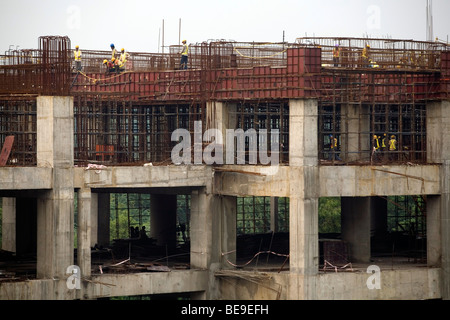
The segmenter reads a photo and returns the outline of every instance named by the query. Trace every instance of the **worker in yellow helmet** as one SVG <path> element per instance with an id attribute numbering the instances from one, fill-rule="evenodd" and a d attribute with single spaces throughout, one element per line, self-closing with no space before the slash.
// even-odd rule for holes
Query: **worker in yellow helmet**
<path id="1" fill-rule="evenodd" d="M 369 44 L 365 44 L 367 45 L 363 48 L 361 56 L 362 60 L 362 66 L 364 67 L 368 67 L 369 65 L 370 56 L 369 52 L 370 46 Z"/>
<path id="2" fill-rule="evenodd" d="M 338 44 L 336 44 L 334 49 L 333 50 L 333 58 L 334 66 L 337 67 L 339 66 L 340 54 L 340 48 Z"/>
<path id="3" fill-rule="evenodd" d="M 372 156 L 372 160 L 376 160 L 375 161 L 379 160 L 380 156 L 379 157 L 380 149 L 380 140 L 379 142 L 380 137 L 376 135 L 373 135 Z"/>
<path id="4" fill-rule="evenodd" d="M 118 71 L 117 59 L 113 58 L 109 62 L 106 58 L 103 62 L 104 66 L 105 64 L 107 69 L 106 72 L 107 73 L 112 73 Z"/>
<path id="5" fill-rule="evenodd" d="M 397 156 L 396 152 L 397 148 L 397 141 L 395 137 L 395 135 L 391 135 L 391 139 L 389 141 L 389 149 L 390 153 L 389 156 L 389 160 L 392 161 L 396 160 Z"/>
<path id="6" fill-rule="evenodd" d="M 182 50 L 179 52 L 181 55 L 180 65 L 180 69 L 187 69 L 188 59 L 189 51 L 189 47 L 187 44 L 186 40 L 183 40 L 182 43 L 183 43 Z"/>
<path id="7" fill-rule="evenodd" d="M 129 54 L 124 50 L 126 49 L 122 48 L 121 51 L 120 57 L 118 63 L 120 72 L 125 70 L 125 64 L 127 61 L 129 57 Z"/>
<path id="8" fill-rule="evenodd" d="M 77 72 L 82 70 L 81 61 L 82 54 L 80 50 L 78 44 L 75 48 L 74 55 L 75 67 Z"/>
<path id="9" fill-rule="evenodd" d="M 338 139 L 332 135 L 329 136 L 330 144 L 330 149 L 329 160 L 337 160 L 341 161 L 341 158 L 339 157 L 338 148 Z"/>

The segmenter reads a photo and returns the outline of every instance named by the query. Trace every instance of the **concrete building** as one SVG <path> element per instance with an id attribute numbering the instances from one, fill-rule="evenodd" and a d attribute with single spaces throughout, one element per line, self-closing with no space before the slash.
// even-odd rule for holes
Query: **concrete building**
<path id="1" fill-rule="evenodd" d="M 446 44 L 399 40 L 320 38 L 300 39 L 293 44 L 204 43 L 192 46 L 188 70 L 177 70 L 178 57 L 174 54 L 144 56 L 131 53 L 129 67 L 120 73 L 106 73 L 99 61 L 109 53 L 84 51 L 83 72 L 72 72 L 68 38 L 42 37 L 40 43 L 47 43 L 30 55 L 43 63 L 27 64 L 23 61 L 1 65 L 0 137 L 14 136 L 13 148 L 4 147 L 5 163 L 0 168 L 0 194 L 2 201 L 0 299 L 92 299 L 125 296 L 172 294 L 196 300 L 405 299 L 448 299 L 450 295 L 450 149 L 445 138 L 450 134 L 450 52 Z M 149 237 L 157 242 L 157 254 L 137 256 L 137 250 L 152 250 L 127 236 L 118 239 L 112 230 L 112 194 L 146 194 L 149 199 Z M 247 196 L 267 199 L 268 217 L 265 239 L 277 240 L 278 204 L 288 199 L 286 238 L 276 246 L 274 241 L 264 250 L 260 236 L 251 244 L 242 242 L 242 212 L 239 200 Z M 400 206 L 393 196 L 415 200 L 415 216 L 409 215 L 409 237 L 396 240 L 392 237 L 388 205 Z M 325 198 L 339 199 L 341 227 L 337 237 L 319 233 L 319 201 Z M 177 242 L 177 198 L 180 194 L 189 197 L 188 240 L 183 244 L 187 254 L 179 265 L 171 257 L 181 256 Z M 173 150 L 181 141 L 170 137 L 174 130 L 184 128 L 191 138 L 192 149 L 184 149 L 183 163 L 175 164 Z M 396 150 L 373 153 L 372 136 L 396 135 Z M 244 149 L 239 149 L 239 139 L 226 139 L 227 130 L 255 130 L 257 135 L 244 140 Z M 369 42 L 372 61 L 363 61 L 358 52 Z M 342 51 L 338 61 L 333 61 L 332 51 L 338 42 Z M 121 257 L 112 248 L 114 238 L 125 250 Z M 330 146 L 330 134 L 338 138 L 338 150 Z M 266 140 L 252 148 L 252 140 Z M 61 48 L 54 56 L 48 48 Z M 277 142 L 264 151 L 267 141 Z"/>

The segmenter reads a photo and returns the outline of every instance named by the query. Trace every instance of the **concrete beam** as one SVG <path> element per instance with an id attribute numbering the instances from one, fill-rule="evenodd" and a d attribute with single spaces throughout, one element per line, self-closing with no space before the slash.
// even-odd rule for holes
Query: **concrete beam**
<path id="1" fill-rule="evenodd" d="M 80 168 L 80 167 L 74 169 L 74 186 L 77 188 L 135 188 L 172 187 L 193 187 L 204 186 L 211 180 L 212 172 L 212 168 L 208 166 L 198 165 L 182 165 L 178 166 L 174 165 L 158 166 L 127 167 L 123 166 L 115 167 L 108 167 L 101 169 Z"/>
<path id="2" fill-rule="evenodd" d="M 439 194 L 441 190 L 440 182 L 441 180 L 440 165 L 429 165 L 421 166 L 416 166 L 319 166 L 320 186 L 319 197 L 360 197 L 376 195 L 404 195 Z M 267 196 L 288 197 L 291 193 L 289 188 L 294 178 L 299 180 L 300 176 L 291 177 L 292 167 L 280 166 L 277 170 L 273 170 L 269 167 L 255 166 L 223 166 L 215 170 L 215 176 L 214 193 L 223 195 L 246 196 Z"/>
<path id="3" fill-rule="evenodd" d="M 428 165 L 424 166 L 419 165 L 415 166 L 344 166 L 340 167 L 324 166 L 320 166 L 320 184 L 321 188 L 320 193 L 320 197 L 336 197 L 340 196 L 355 197 L 378 195 L 386 196 L 391 195 L 409 195 L 432 194 L 439 194 L 441 190 L 440 185 L 441 175 L 439 166 Z"/>
<path id="4" fill-rule="evenodd" d="M 144 295 L 174 293 L 201 292 L 206 290 L 208 282 L 208 272 L 204 270 L 173 270 L 170 272 L 155 272 L 139 273 L 117 274 L 98 274 L 87 277 L 81 273 L 81 289 L 69 289 L 67 283 L 68 273 L 61 279 L 29 280 L 21 282 L 0 283 L 0 300 L 52 300 L 57 299 L 61 300 L 86 299 L 95 299 L 105 297 L 112 297 L 134 295 Z"/>
<path id="5" fill-rule="evenodd" d="M 51 168 L 39 167 L 41 168 L 31 167 L 0 167 L 0 190 L 26 190 L 51 189 L 53 185 L 52 177 L 53 173 L 53 169 Z"/>

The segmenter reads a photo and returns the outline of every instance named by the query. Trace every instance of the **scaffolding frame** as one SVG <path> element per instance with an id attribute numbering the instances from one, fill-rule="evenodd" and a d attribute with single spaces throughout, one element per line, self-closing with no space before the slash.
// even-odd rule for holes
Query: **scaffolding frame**
<path id="1" fill-rule="evenodd" d="M 136 53 L 131 52 L 126 71 L 116 75 L 106 75 L 102 60 L 110 58 L 110 51 L 83 50 L 83 72 L 74 73 L 70 40 L 66 37 L 39 37 L 39 50 L 11 50 L 0 59 L 0 93 L 3 97 L 0 136 L 3 140 L 14 131 L 30 132 L 24 141 L 14 145 L 17 154 L 31 154 L 31 160 L 18 159 L 17 165 L 35 164 L 35 150 L 27 149 L 25 140 L 35 140 L 33 111 L 26 111 L 29 117 L 19 117 L 13 109 L 18 100 L 34 100 L 38 94 L 74 96 L 75 136 L 75 163 L 99 162 L 118 164 L 164 163 L 168 161 L 173 144 L 169 136 L 176 128 L 186 128 L 192 133 L 194 121 L 201 121 L 205 128 L 207 101 L 231 102 L 239 105 L 235 115 L 239 119 L 234 128 L 265 128 L 255 124 L 264 123 L 266 129 L 280 129 L 280 163 L 288 163 L 289 127 L 287 102 L 291 99 L 304 98 L 318 99 L 319 108 L 319 158 L 323 164 L 371 163 L 371 135 L 396 134 L 400 148 L 410 143 L 409 157 L 403 160 L 418 163 L 426 163 L 426 145 L 425 110 L 427 102 L 441 100 L 450 97 L 450 49 L 446 43 L 388 39 L 350 38 L 299 38 L 293 43 L 267 43 L 214 40 L 190 45 L 189 71 L 178 70 L 179 46 L 171 46 L 168 54 Z M 328 163 L 329 134 L 338 136 L 343 163 L 333 157 Z M 370 56 L 373 63 L 361 63 L 361 54 L 366 44 L 370 45 Z M 339 61 L 333 61 L 333 50 L 338 43 L 342 51 Z M 10 126 L 16 121 L 24 122 L 15 129 Z M 405 150 L 398 150 L 398 160 Z M 399 119 L 398 129 L 393 114 Z"/>

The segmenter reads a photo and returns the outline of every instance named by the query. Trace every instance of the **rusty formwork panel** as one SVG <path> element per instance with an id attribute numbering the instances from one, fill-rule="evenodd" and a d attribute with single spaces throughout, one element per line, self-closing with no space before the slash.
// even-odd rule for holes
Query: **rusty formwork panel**
<path id="1" fill-rule="evenodd" d="M 0 93 L 5 94 L 32 94 L 55 95 L 69 95 L 70 85 L 70 68 L 71 64 L 70 47 L 70 39 L 67 37 L 51 36 L 39 37 L 39 50 L 29 50 L 15 51 L 10 55 L 3 56 L 1 60 L 3 63 L 0 67 Z"/>
<path id="2" fill-rule="evenodd" d="M 72 93 L 85 92 L 90 94 L 117 93 L 128 94 L 129 100 L 151 101 L 232 100 L 241 99 L 278 99 L 306 97 L 317 97 L 320 89 L 320 49 L 316 48 L 286 48 L 287 67 L 272 66 L 268 65 L 242 68 L 216 69 L 198 69 L 170 71 L 136 72 L 131 71 L 120 74 L 83 74 L 77 77 L 72 85 Z"/>

